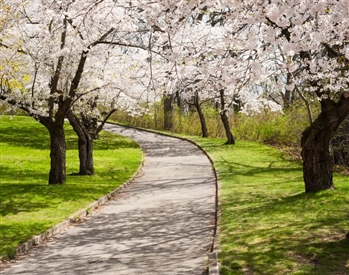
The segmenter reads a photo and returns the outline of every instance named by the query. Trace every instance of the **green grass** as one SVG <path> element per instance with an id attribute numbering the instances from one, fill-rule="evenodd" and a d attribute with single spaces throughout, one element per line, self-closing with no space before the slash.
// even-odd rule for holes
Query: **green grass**
<path id="1" fill-rule="evenodd" d="M 94 152 L 95 176 L 74 176 L 79 170 L 79 166 L 76 135 L 67 124 L 66 130 L 67 150 L 67 183 L 62 185 L 48 185 L 48 174 L 50 166 L 49 151 L 49 136 L 47 130 L 40 124 L 30 117 L 20 116 L 13 117 L 1 116 L 0 121 L 0 256 L 7 254 L 13 257 L 13 252 L 18 245 L 32 237 L 43 232 L 62 221 L 75 212 L 121 185 L 136 171 L 140 163 L 142 154 L 138 145 L 129 139 L 106 132 L 101 132 L 100 139 L 95 141 Z"/>
<path id="2" fill-rule="evenodd" d="M 219 254 L 219 260 L 221 264 L 221 274 L 263 274 L 267 275 L 284 274 L 316 274 L 321 275 L 338 274 L 342 275 L 349 274 L 349 240 L 344 236 L 349 230 L 349 178 L 345 176 L 335 175 L 334 181 L 337 189 L 310 194 L 304 193 L 304 186 L 302 178 L 302 168 L 299 163 L 290 161 L 275 149 L 258 143 L 240 141 L 234 146 L 222 145 L 225 140 L 195 138 L 193 139 L 204 147 L 214 160 L 221 184 L 221 213 L 220 228 L 221 250 Z"/>

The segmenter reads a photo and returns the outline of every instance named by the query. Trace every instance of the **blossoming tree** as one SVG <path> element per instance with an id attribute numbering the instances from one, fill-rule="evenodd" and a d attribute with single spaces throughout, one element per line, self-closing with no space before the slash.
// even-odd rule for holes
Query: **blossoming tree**
<path id="1" fill-rule="evenodd" d="M 103 65 L 106 49 L 111 42 L 123 44 L 125 40 L 129 41 L 127 34 L 135 32 L 133 28 L 133 18 L 127 17 L 128 10 L 114 1 L 48 1 L 34 0 L 22 1 L 9 0 L 5 1 L 11 8 L 11 25 L 1 33 L 1 50 L 0 54 L 2 62 L 0 98 L 23 109 L 47 128 L 50 134 L 51 144 L 51 167 L 49 177 L 49 184 L 57 184 L 65 182 L 65 165 L 66 161 L 65 150 L 65 143 L 63 127 L 65 117 L 70 111 L 76 100 L 89 93 L 107 87 L 110 81 L 99 77 L 98 73 Z M 125 19 L 131 24 L 123 24 Z M 94 59 L 89 59 L 92 55 Z"/>
<path id="2" fill-rule="evenodd" d="M 300 89 L 306 93 L 314 93 L 318 97 L 321 107 L 321 113 L 303 133 L 301 143 L 302 147 L 303 167 L 305 186 L 307 192 L 333 188 L 332 171 L 332 163 L 329 148 L 330 139 L 340 124 L 349 114 L 348 68 L 349 60 L 349 45 L 348 41 L 349 35 L 348 29 L 349 25 L 349 1 L 333 0 L 302 1 L 294 0 L 292 1 L 233 1 L 234 3 L 222 1 L 221 9 L 227 9 L 228 5 L 232 7 L 227 16 L 230 20 L 243 28 L 240 35 L 236 36 L 240 45 L 256 53 L 255 62 L 266 60 L 268 56 L 277 51 L 282 52 L 284 62 L 280 62 L 278 66 L 274 67 L 274 72 L 261 63 L 254 72 L 255 79 L 269 78 L 279 74 L 280 70 L 288 70 L 290 78 L 287 82 L 287 89 Z M 283 80 L 279 79 L 276 85 Z"/>

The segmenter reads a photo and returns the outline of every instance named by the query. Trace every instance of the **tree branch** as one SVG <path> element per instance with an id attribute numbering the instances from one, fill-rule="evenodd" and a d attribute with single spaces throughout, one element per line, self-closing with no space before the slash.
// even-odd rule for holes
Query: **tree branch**
<path id="1" fill-rule="evenodd" d="M 103 128 L 105 124 L 112 114 L 116 111 L 118 110 L 115 108 L 114 108 L 110 110 L 107 115 L 102 121 L 98 127 L 96 131 L 96 134 L 98 134 Z"/>
<path id="2" fill-rule="evenodd" d="M 120 42 L 112 41 L 100 41 L 96 44 L 103 44 L 112 45 L 121 46 L 125 47 L 136 48 L 146 51 L 151 51 L 151 52 L 156 54 L 167 60 L 169 59 L 164 56 L 164 55 L 157 51 L 152 50 L 154 49 L 149 49 L 148 47 L 137 45 Z"/>

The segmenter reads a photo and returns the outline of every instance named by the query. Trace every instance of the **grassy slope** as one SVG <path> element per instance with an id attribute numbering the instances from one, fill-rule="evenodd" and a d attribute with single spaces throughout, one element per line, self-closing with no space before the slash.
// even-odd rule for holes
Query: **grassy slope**
<path id="1" fill-rule="evenodd" d="M 128 139 L 105 132 L 101 133 L 100 139 L 95 141 L 94 159 L 95 163 L 95 176 L 75 176 L 69 175 L 78 172 L 78 154 L 76 148 L 76 135 L 68 126 L 66 131 L 67 147 L 67 184 L 52 187 L 47 184 L 49 168 L 49 138 L 47 130 L 39 123 L 28 117 L 17 116 L 12 119 L 4 115 L 0 119 L 0 255 L 11 254 L 18 244 L 62 221 L 73 213 L 116 188 L 128 179 L 138 168 L 141 158 L 141 151 L 136 143 Z"/>
<path id="2" fill-rule="evenodd" d="M 194 139 L 206 149 L 214 160 L 221 184 L 221 251 L 219 258 L 222 265 L 221 274 L 324 274 L 349 274 L 349 240 L 344 237 L 349 230 L 349 181 L 348 177 L 336 175 L 334 180 L 337 190 L 325 191 L 314 194 L 305 194 L 302 178 L 302 169 L 300 164 L 286 160 L 279 151 L 257 143 L 238 141 L 235 146 L 222 145 L 223 140 L 215 139 Z"/>

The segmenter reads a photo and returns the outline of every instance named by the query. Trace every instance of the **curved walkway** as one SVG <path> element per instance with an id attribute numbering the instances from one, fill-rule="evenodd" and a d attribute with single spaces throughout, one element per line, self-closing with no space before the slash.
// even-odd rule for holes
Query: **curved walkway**
<path id="1" fill-rule="evenodd" d="M 145 153 L 145 163 L 141 173 L 134 183 L 121 190 L 116 199 L 109 202 L 95 213 L 85 222 L 71 227 L 48 243 L 30 251 L 28 255 L 9 268 L 0 273 L 4 275 L 27 274 L 35 275 L 44 274 L 70 274 L 75 275 L 90 274 L 141 275 L 170 274 L 177 275 L 204 274 L 207 263 L 207 256 L 212 242 L 215 218 L 215 179 L 209 160 L 196 146 L 186 141 L 129 128 L 108 124 L 104 128 L 109 131 L 130 137 L 140 144 Z"/>

